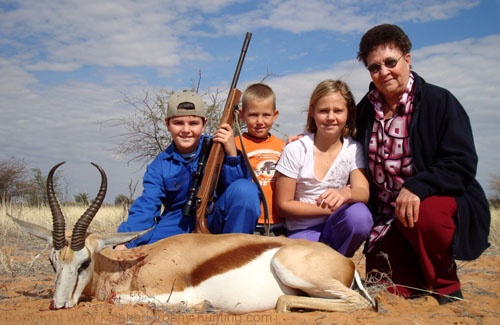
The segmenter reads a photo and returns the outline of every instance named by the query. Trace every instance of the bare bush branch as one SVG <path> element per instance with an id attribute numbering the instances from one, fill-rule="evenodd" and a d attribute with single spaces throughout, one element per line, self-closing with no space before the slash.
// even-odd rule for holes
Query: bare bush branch
<path id="1" fill-rule="evenodd" d="M 125 131 L 117 136 L 122 141 L 114 148 L 113 152 L 122 157 L 129 157 L 126 163 L 139 162 L 145 165 L 152 159 L 157 156 L 160 152 L 164 151 L 171 141 L 171 137 L 167 130 L 165 125 L 166 109 L 166 104 L 172 92 L 162 90 L 151 99 L 147 91 L 142 100 L 134 101 L 127 97 L 123 100 L 134 108 L 132 112 L 128 117 L 104 121 L 104 126 L 121 128 Z"/>
<path id="2" fill-rule="evenodd" d="M 266 73 L 261 79 L 259 82 L 262 83 L 268 78 L 273 77 L 284 76 L 282 75 L 276 74 L 269 70 L 269 68 L 267 64 L 266 67 Z"/>

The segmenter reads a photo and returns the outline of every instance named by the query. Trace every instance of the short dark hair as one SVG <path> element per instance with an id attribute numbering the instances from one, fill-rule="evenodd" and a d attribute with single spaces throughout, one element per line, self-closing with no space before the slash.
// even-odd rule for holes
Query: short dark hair
<path id="1" fill-rule="evenodd" d="M 408 37 L 400 27 L 390 24 L 382 24 L 372 28 L 365 33 L 362 38 L 359 45 L 359 51 L 357 54 L 357 59 L 363 62 L 366 67 L 367 63 L 366 60 L 370 52 L 380 45 L 387 45 L 392 44 L 400 49 L 403 55 L 410 52 L 412 44 Z"/>

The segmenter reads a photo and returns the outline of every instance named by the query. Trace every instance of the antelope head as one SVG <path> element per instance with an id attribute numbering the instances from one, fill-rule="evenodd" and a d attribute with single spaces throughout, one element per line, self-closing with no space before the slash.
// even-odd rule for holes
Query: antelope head
<path id="1" fill-rule="evenodd" d="M 105 248 L 128 242 L 141 236 L 149 230 L 130 233 L 120 233 L 104 236 L 100 236 L 93 234 L 87 234 L 87 230 L 103 201 L 107 190 L 107 178 L 103 169 L 96 164 L 92 163 L 99 171 L 101 175 L 101 185 L 96 197 L 89 207 L 78 220 L 74 226 L 71 237 L 66 238 L 65 219 L 54 191 L 53 176 L 57 168 L 65 162 L 61 162 L 53 167 L 50 171 L 47 178 L 47 196 L 53 219 L 53 227 L 52 231 L 41 226 L 17 219 L 9 215 L 21 228 L 33 235 L 45 240 L 53 245 L 49 258 L 55 273 L 55 289 L 50 309 L 70 308 L 77 304 L 83 290 L 90 281 L 94 264 L 93 260 L 96 253 Z"/>

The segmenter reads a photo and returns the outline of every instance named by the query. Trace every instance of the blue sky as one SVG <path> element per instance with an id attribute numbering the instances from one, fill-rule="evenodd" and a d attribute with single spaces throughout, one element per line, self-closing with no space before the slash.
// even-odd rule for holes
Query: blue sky
<path id="1" fill-rule="evenodd" d="M 500 134 L 498 127 L 500 120 L 500 66 L 498 58 L 500 51 L 500 1 L 443 0 L 435 1 L 425 0 L 309 1 L 183 0 L 112 1 L 108 0 L 24 0 L 18 1 L 0 0 L 0 161 L 13 157 L 25 159 L 29 166 L 47 172 L 56 162 L 68 161 L 62 168 L 69 185 L 69 199 L 74 193 L 87 192 L 94 196 L 99 186 L 98 173 L 88 162 L 96 162 L 106 170 L 109 180 L 107 201 L 111 202 L 118 193 L 128 194 L 129 179 L 141 179 L 145 169 L 141 164 L 127 165 L 124 158 L 115 156 L 112 151 L 121 130 L 102 127 L 100 123 L 109 119 L 126 117 L 133 109 L 122 100 L 126 97 L 141 100 L 147 90 L 152 95 L 161 89 L 174 90 L 189 88 L 201 69 L 202 76 L 200 93 L 226 89 L 232 78 L 245 33 L 249 30 L 253 35 L 237 87 L 243 90 L 247 84 L 260 80 L 269 70 L 274 76 L 265 80 L 276 91 L 280 131 L 293 135 L 302 131 L 306 116 L 303 111 L 313 88 L 320 81 L 329 78 L 347 80 L 358 101 L 365 94 L 370 80 L 368 72 L 355 60 L 360 38 L 367 29 L 379 23 L 394 23 L 402 27 L 412 40 L 412 67 L 426 80 L 449 89 L 462 103 L 470 116 L 479 158 L 478 179 L 487 191 L 489 174 L 500 173 Z"/>

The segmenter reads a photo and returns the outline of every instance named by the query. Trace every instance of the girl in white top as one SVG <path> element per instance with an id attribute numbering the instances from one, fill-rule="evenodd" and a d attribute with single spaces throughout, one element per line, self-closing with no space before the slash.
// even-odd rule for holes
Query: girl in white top
<path id="1" fill-rule="evenodd" d="M 276 169 L 279 172 L 276 185 L 276 198 L 280 216 L 285 218 L 285 226 L 288 232 L 288 237 L 322 241 L 346 256 L 351 257 L 369 235 L 373 224 L 371 214 L 365 204 L 369 197 L 369 187 L 365 172 L 365 166 L 361 144 L 352 139 L 355 122 L 355 103 L 352 93 L 343 81 L 325 80 L 318 85 L 311 95 L 306 128 L 306 136 L 287 145 L 284 149 Z"/>

